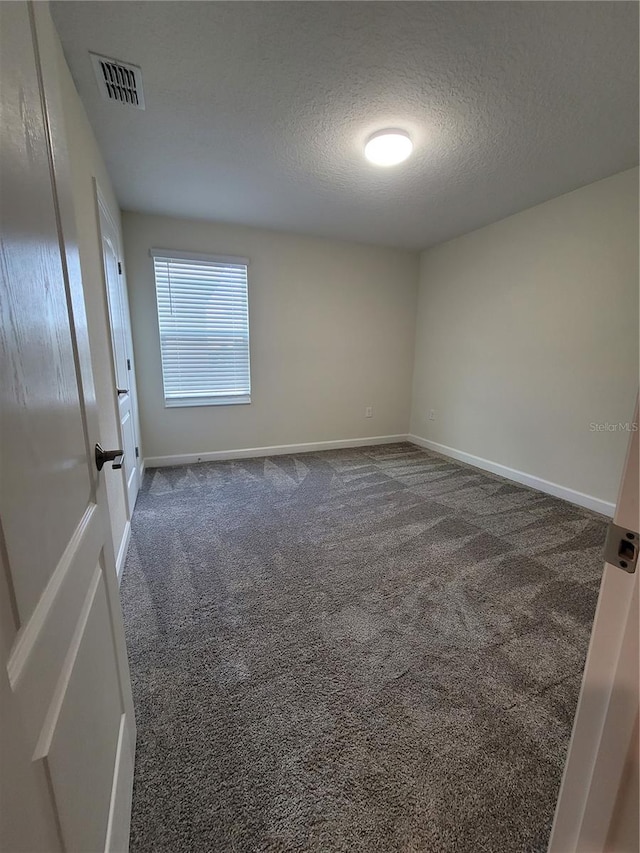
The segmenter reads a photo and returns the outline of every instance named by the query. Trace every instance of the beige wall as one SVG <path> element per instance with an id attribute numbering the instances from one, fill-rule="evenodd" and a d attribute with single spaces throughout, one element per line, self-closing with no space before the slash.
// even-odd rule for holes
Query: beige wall
<path id="1" fill-rule="evenodd" d="M 124 212 L 123 228 L 136 361 L 138 366 L 140 418 L 146 458 L 366 437 L 406 434 L 409 418 L 418 268 L 418 255 L 409 252 L 309 238 L 251 228 Z M 244 256 L 249 258 L 249 294 L 252 400 L 250 405 L 179 408 L 164 408 L 151 247 Z M 373 418 L 365 419 L 365 406 L 373 406 Z"/>
<path id="2" fill-rule="evenodd" d="M 99 412 L 101 444 L 106 448 L 118 448 L 120 440 L 114 389 L 115 385 L 107 304 L 103 276 L 100 235 L 93 184 L 95 177 L 115 223 L 120 228 L 120 212 L 105 165 L 64 57 L 57 33 L 55 37 L 58 56 L 58 69 L 70 162 L 73 199 L 84 291 L 93 371 Z M 119 554 L 127 522 L 126 496 L 123 471 L 113 471 L 109 466 L 105 471 L 105 475 L 115 555 Z"/>
<path id="3" fill-rule="evenodd" d="M 589 425 L 630 420 L 638 381 L 638 169 L 616 175 L 424 252 L 420 258 L 409 252 L 309 238 L 236 226 L 131 213 L 122 216 L 137 369 L 144 455 L 149 458 L 278 445 L 411 434 L 613 503 L 628 437 L 623 431 L 593 431 Z M 152 265 L 148 253 L 150 246 L 249 256 L 252 381 L 252 405 L 164 409 Z M 92 178 L 96 177 L 116 224 L 121 217 L 101 155 L 60 49 L 59 67 L 72 165 L 73 189 L 103 443 L 118 443 L 114 382 Z M 110 477 L 108 486 L 116 553 L 126 524 L 125 492 L 119 477 Z M 373 406 L 373 419 L 363 417 L 368 405 Z"/>
<path id="4" fill-rule="evenodd" d="M 592 431 L 590 424 L 631 421 L 638 382 L 638 169 L 633 169 L 580 189 L 424 252 L 421 259 L 411 431 L 415 435 L 610 502 L 615 501 L 628 438 L 626 432 Z M 435 419 L 429 420 L 429 410 L 435 410 Z"/>

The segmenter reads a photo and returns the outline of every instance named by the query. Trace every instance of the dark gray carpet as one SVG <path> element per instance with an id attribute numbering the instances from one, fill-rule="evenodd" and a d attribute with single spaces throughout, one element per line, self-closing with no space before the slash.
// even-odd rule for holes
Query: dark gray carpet
<path id="1" fill-rule="evenodd" d="M 122 590 L 138 728 L 131 852 L 292 851 L 385 853 L 545 851 L 601 578 L 605 520 L 563 502 L 404 444 L 350 450 L 196 465 L 148 472 L 138 501 Z"/>

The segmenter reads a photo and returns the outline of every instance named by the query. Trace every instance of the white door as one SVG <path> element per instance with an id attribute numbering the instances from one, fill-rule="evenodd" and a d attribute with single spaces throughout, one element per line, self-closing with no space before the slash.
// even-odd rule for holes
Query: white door
<path id="1" fill-rule="evenodd" d="M 640 616 L 638 595 L 640 562 L 633 573 L 628 573 L 620 566 L 633 567 L 628 555 L 634 543 L 637 557 L 640 508 L 639 497 L 639 477 L 640 465 L 638 425 L 638 406 L 634 416 L 635 431 L 631 432 L 627 455 L 613 523 L 622 530 L 616 540 L 625 541 L 621 554 L 611 556 L 612 562 L 605 565 L 578 705 L 549 847 L 550 853 L 636 853 L 640 848 L 638 830 L 640 802 L 638 791 L 639 634 Z"/>
<path id="2" fill-rule="evenodd" d="M 118 232 L 98 189 L 95 184 L 96 201 L 98 208 L 102 246 L 103 267 L 109 312 L 115 382 L 114 394 L 116 395 L 121 439 L 124 456 L 122 471 L 128 504 L 128 520 L 132 516 L 140 484 L 139 451 L 135 408 L 136 394 L 128 305 L 119 246 Z"/>
<path id="3" fill-rule="evenodd" d="M 55 46 L 47 4 L 0 3 L 0 192 L 1 196 L 0 295 L 0 630 L 2 724 L 0 728 L 1 768 L 0 849 L 10 851 L 85 853 L 127 850 L 135 742 L 135 725 L 104 478 L 119 475 L 108 464 L 98 475 L 93 454 L 99 435 L 80 272 L 57 78 Z"/>

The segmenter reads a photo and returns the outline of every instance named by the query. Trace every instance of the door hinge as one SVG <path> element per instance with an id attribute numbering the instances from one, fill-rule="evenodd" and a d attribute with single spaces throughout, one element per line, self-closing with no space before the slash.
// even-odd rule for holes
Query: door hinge
<path id="1" fill-rule="evenodd" d="M 122 272 L 122 266 L 120 261 L 118 261 L 118 272 L 121 276 Z"/>
<path id="2" fill-rule="evenodd" d="M 131 362 L 129 358 L 128 357 L 126 361 L 127 365 L 127 368 L 130 372 L 131 368 Z"/>
<path id="3" fill-rule="evenodd" d="M 139 458 L 139 448 L 137 447 L 135 447 L 135 457 L 138 458 Z"/>
<path id="4" fill-rule="evenodd" d="M 629 573 L 635 573 L 638 557 L 638 550 L 640 538 L 639 533 L 616 525 L 612 521 L 608 528 L 604 551 L 605 562 L 620 568 Z"/>

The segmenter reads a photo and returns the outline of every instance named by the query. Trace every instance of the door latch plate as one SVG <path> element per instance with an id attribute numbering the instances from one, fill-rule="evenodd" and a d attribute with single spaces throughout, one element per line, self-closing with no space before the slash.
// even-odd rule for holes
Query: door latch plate
<path id="1" fill-rule="evenodd" d="M 634 573 L 637 567 L 640 538 L 638 532 L 611 523 L 608 528 L 604 552 L 605 562 L 618 567 L 629 573 Z"/>

